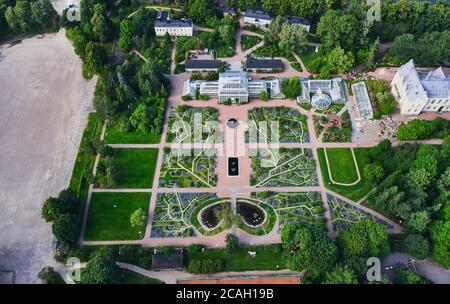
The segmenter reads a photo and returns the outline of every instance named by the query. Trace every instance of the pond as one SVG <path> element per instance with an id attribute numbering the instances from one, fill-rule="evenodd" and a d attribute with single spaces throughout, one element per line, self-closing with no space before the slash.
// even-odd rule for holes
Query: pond
<path id="1" fill-rule="evenodd" d="M 265 221 L 266 215 L 263 209 L 253 204 L 244 202 L 237 202 L 237 213 L 242 216 L 243 219 L 246 224 L 253 227 L 261 225 Z"/>
<path id="2" fill-rule="evenodd" d="M 218 218 L 216 215 L 217 210 L 219 210 L 223 208 L 225 208 L 227 203 L 223 202 L 221 203 L 214 204 L 212 205 L 207 207 L 201 211 L 200 218 L 201 222 L 206 228 L 211 229 L 217 227 L 220 223 L 222 219 Z"/>
<path id="3" fill-rule="evenodd" d="M 228 160 L 228 175 L 231 176 L 238 176 L 239 174 L 239 162 L 237 157 L 229 157 Z"/>

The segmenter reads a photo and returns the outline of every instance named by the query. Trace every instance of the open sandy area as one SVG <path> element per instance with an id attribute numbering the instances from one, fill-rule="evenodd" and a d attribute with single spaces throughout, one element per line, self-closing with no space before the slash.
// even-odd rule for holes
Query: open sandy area
<path id="1" fill-rule="evenodd" d="M 82 78 L 80 61 L 63 30 L 55 34 L 47 34 L 43 39 L 29 38 L 16 45 L 0 45 L 0 52 L 0 216 L 0 271 L 13 271 L 15 283 L 33 283 L 38 281 L 36 274 L 43 266 L 54 264 L 53 257 L 51 226 L 43 221 L 40 216 L 42 202 L 50 195 L 56 195 L 63 189 L 67 187 L 83 130 L 87 120 L 88 108 L 92 102 L 95 81 L 87 81 Z"/>

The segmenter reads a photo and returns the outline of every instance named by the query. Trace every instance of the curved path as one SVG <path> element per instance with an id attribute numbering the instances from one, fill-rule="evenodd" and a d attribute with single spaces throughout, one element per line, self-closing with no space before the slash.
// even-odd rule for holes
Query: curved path
<path id="1" fill-rule="evenodd" d="M 407 266 L 411 268 L 419 274 L 427 278 L 436 284 L 450 284 L 450 269 L 446 269 L 440 265 L 437 264 L 430 259 L 420 260 L 416 260 L 412 263 L 408 260 L 412 257 L 406 253 L 394 252 L 382 261 L 382 273 L 391 276 L 392 274 L 392 270 L 387 270 L 384 268 L 400 264 Z"/>
<path id="2" fill-rule="evenodd" d="M 343 186 L 352 186 L 357 184 L 361 179 L 360 171 L 359 168 L 354 151 L 352 147 L 350 147 L 351 153 L 352 153 L 352 157 L 357 175 L 357 180 L 351 183 L 343 183 L 335 181 L 332 175 L 331 168 L 328 158 L 327 149 L 325 148 L 323 149 L 327 167 L 328 174 L 332 183 L 335 184 Z"/>

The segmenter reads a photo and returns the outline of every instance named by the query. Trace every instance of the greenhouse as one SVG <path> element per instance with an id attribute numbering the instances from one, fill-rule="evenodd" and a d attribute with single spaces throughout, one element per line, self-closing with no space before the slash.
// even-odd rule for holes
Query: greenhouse
<path id="1" fill-rule="evenodd" d="M 331 97 L 324 93 L 323 92 L 321 88 L 319 88 L 316 93 L 312 96 L 311 101 L 312 106 L 320 110 L 325 110 L 329 108 L 331 106 L 332 102 Z"/>

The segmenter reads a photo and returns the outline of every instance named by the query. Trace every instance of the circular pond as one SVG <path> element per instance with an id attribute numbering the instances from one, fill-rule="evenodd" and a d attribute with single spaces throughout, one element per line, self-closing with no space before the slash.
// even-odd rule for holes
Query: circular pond
<path id="1" fill-rule="evenodd" d="M 261 208 L 254 204 L 253 204 L 246 202 L 237 202 L 237 212 L 243 219 L 245 223 L 246 224 L 252 227 L 256 227 L 261 225 L 265 222 L 266 218 L 266 212 Z"/>
<path id="2" fill-rule="evenodd" d="M 228 127 L 233 129 L 238 127 L 239 125 L 238 119 L 237 121 L 235 118 L 230 118 L 232 119 L 228 119 L 226 123 L 226 124 Z"/>

